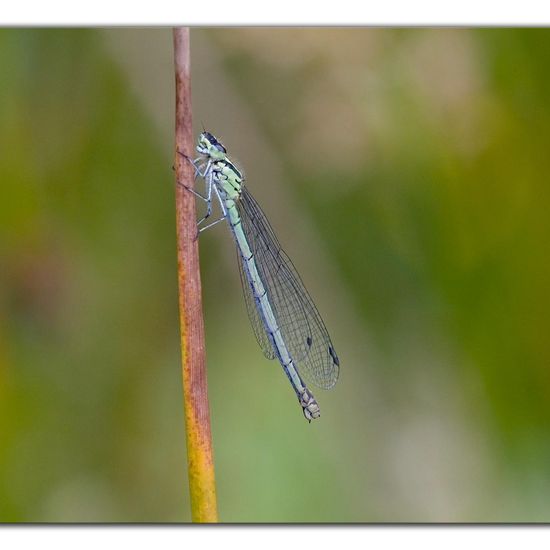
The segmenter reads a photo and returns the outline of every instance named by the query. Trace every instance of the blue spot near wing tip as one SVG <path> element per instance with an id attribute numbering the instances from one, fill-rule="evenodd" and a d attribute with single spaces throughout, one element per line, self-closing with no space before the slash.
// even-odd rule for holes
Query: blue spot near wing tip
<path id="1" fill-rule="evenodd" d="M 330 354 L 332 358 L 334 363 L 338 366 L 340 365 L 339 360 L 333 347 L 331 346 L 329 346 L 328 351 L 329 349 L 329 354 Z"/>
<path id="2" fill-rule="evenodd" d="M 312 339 L 309 335 L 306 340 L 308 347 L 311 347 L 312 343 Z"/>

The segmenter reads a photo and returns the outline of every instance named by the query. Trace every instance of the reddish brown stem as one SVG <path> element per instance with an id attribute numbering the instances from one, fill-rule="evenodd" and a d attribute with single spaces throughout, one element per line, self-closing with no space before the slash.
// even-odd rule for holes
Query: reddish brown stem
<path id="1" fill-rule="evenodd" d="M 193 147 L 190 72 L 190 45 L 188 28 L 175 28 L 173 32 L 176 85 L 176 113 L 175 134 L 176 150 L 174 164 L 177 183 L 176 189 L 177 244 L 180 324 L 184 401 L 189 480 L 192 518 L 193 522 L 214 522 L 218 520 L 209 408 L 207 389 L 205 345 L 201 295 L 201 289 L 196 220 L 195 198 L 184 186 L 194 188 L 194 168 L 178 151 L 192 159 Z"/>

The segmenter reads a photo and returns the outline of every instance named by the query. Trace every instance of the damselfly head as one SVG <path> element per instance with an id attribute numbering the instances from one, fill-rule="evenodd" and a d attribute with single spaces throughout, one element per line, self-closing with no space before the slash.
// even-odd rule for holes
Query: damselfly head
<path id="1" fill-rule="evenodd" d="M 216 137 L 209 132 L 203 131 L 200 135 L 198 141 L 197 147 L 197 151 L 201 154 L 206 155 L 213 159 L 225 159 L 227 151 L 225 147 L 218 141 Z"/>

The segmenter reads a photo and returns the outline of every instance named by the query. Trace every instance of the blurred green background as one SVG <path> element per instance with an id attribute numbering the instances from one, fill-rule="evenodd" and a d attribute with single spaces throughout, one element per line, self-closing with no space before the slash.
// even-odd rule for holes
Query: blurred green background
<path id="1" fill-rule="evenodd" d="M 330 331 L 342 364 L 340 382 L 331 392 L 316 391 L 323 417 L 308 426 L 279 364 L 264 359 L 249 325 L 241 293 L 235 250 L 227 229 L 220 225 L 200 238 L 212 422 L 221 521 L 234 522 L 550 521 L 550 263 L 547 256 L 550 233 L 550 70 L 550 31 L 527 29 L 192 29 L 193 118 L 221 138 L 245 170 L 248 185 L 265 210 L 315 300 Z M 0 30 L 0 520 L 6 522 L 189 522 L 176 282 L 173 153 L 173 78 L 171 29 Z"/>

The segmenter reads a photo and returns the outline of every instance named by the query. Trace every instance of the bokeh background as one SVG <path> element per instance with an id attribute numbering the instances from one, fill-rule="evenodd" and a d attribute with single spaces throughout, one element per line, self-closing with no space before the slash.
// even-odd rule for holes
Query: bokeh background
<path id="1" fill-rule="evenodd" d="M 245 170 L 249 187 L 262 205 L 320 308 L 341 360 L 341 378 L 332 392 L 316 391 L 323 416 L 308 426 L 279 364 L 265 360 L 248 324 L 231 237 L 222 224 L 200 237 L 212 422 L 221 520 L 231 522 L 550 521 L 550 185 L 550 30 L 525 29 L 192 29 L 193 105 L 197 134 L 202 124 L 221 138 Z M 6 522 L 181 522 L 190 521 L 183 422 L 176 278 L 173 159 L 173 78 L 171 29 L 3 29 L 0 33 L 0 520 Z"/>

